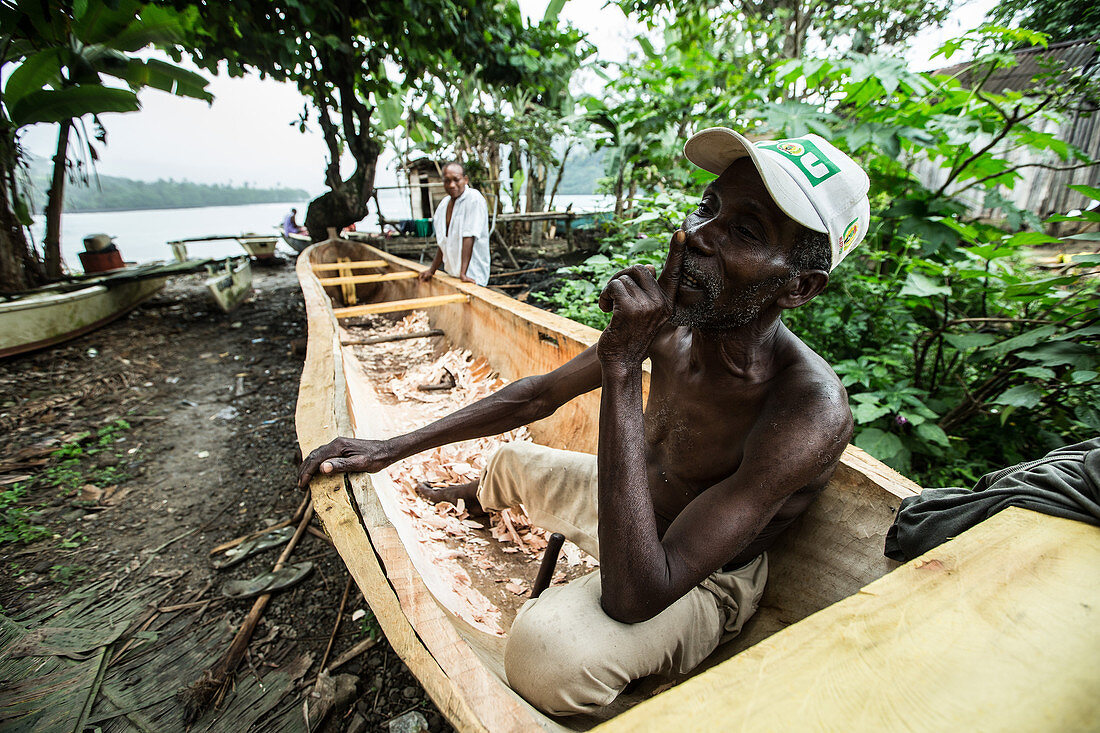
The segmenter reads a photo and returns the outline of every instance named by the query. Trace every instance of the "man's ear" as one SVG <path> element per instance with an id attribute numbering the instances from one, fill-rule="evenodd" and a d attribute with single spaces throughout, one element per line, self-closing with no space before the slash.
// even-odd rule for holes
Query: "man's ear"
<path id="1" fill-rule="evenodd" d="M 785 309 L 790 309 L 799 307 L 810 301 L 824 290 L 829 280 L 829 274 L 823 270 L 816 269 L 804 271 L 793 277 L 784 285 L 777 302 L 779 306 Z"/>

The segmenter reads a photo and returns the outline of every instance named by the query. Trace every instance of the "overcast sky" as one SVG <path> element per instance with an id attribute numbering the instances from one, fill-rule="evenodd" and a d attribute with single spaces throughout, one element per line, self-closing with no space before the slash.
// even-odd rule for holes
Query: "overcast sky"
<path id="1" fill-rule="evenodd" d="M 213 104 L 175 97 L 152 89 L 141 93 L 142 110 L 138 113 L 105 115 L 101 118 L 109 136 L 97 167 L 100 174 L 147 180 L 174 178 L 206 183 L 250 184 L 264 187 L 283 186 L 307 189 L 312 195 L 323 190 L 323 171 L 327 153 L 319 131 L 298 132 L 297 121 L 305 100 L 292 85 L 251 77 L 234 79 L 215 76 L 208 87 L 215 97 Z M 633 37 L 643 26 L 628 21 L 616 5 L 599 6 L 599 0 L 574 0 L 566 3 L 562 16 L 587 33 L 602 60 L 624 61 Z M 977 25 L 996 0 L 972 0 L 954 13 L 943 29 L 917 36 L 908 57 L 915 69 L 929 68 L 928 58 L 941 41 Z M 56 146 L 57 125 L 36 125 L 21 137 L 24 145 L 34 156 L 51 157 Z M 376 184 L 385 185 L 395 183 L 392 155 L 384 154 Z M 540 18 L 548 0 L 519 0 L 526 16 Z"/>

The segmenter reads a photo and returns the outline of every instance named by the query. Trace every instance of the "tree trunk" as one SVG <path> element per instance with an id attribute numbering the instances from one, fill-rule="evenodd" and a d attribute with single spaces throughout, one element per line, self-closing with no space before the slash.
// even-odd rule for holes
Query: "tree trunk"
<path id="1" fill-rule="evenodd" d="M 8 175 L 4 173 L 0 178 L 0 293 L 11 293 L 32 288 L 45 282 L 45 275 L 41 264 L 30 245 L 25 235 L 25 231 L 11 207 L 10 203 L 15 194 L 9 187 Z"/>
<path id="2" fill-rule="evenodd" d="M 16 159 L 14 141 L 7 135 L 13 128 L 0 105 L 0 129 L 6 132 L 0 136 L 0 293 L 11 293 L 32 288 L 45 283 L 45 274 L 39 257 L 27 238 L 24 227 L 17 210 L 18 189 L 14 173 L 14 167 Z"/>
<path id="3" fill-rule="evenodd" d="M 617 167 L 617 174 L 613 192 L 615 197 L 614 215 L 615 219 L 620 219 L 623 214 L 623 195 L 626 160 L 625 151 L 621 148 L 616 151 L 618 156 Z"/>
<path id="4" fill-rule="evenodd" d="M 552 187 L 547 205 L 547 210 L 552 211 L 554 202 L 565 168 L 567 159 L 574 145 L 572 143 L 566 147 L 556 174 L 555 182 Z"/>
<path id="5" fill-rule="evenodd" d="M 539 212 L 544 211 L 546 178 L 546 165 L 541 159 L 529 158 L 529 177 L 527 191 L 527 212 Z M 542 242 L 544 222 L 531 222 L 531 247 L 539 247 Z"/>
<path id="6" fill-rule="evenodd" d="M 60 125 L 57 148 L 53 162 L 53 170 L 46 211 L 46 230 L 44 244 L 46 275 L 51 281 L 62 278 L 60 237 L 66 172 L 65 165 L 69 133 L 71 129 L 71 120 L 64 120 Z"/>

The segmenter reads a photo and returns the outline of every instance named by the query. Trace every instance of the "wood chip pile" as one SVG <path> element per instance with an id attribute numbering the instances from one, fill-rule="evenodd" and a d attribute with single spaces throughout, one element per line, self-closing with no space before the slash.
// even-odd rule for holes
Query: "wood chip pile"
<path id="1" fill-rule="evenodd" d="M 526 428 L 522 427 L 505 434 L 447 445 L 413 456 L 389 467 L 388 472 L 398 489 L 397 504 L 413 524 L 425 558 L 450 580 L 466 608 L 461 615 L 491 633 L 502 635 L 529 594 L 547 540 L 547 532 L 532 525 L 521 506 L 472 519 L 463 502 L 431 504 L 414 492 L 417 483 L 462 484 L 479 478 L 493 452 L 504 442 L 532 440 Z M 382 400 L 400 407 L 395 432 L 409 432 L 494 392 L 506 384 L 485 359 L 460 348 L 443 351 L 432 343 L 439 339 L 418 339 L 355 347 Z M 356 327 L 353 336 L 407 333 L 429 330 L 427 314 L 420 310 L 395 323 L 383 319 Z M 572 543 L 566 541 L 553 583 L 561 583 L 589 572 L 599 563 Z M 451 389 L 426 390 L 421 387 L 449 383 L 448 375 L 455 381 Z"/>

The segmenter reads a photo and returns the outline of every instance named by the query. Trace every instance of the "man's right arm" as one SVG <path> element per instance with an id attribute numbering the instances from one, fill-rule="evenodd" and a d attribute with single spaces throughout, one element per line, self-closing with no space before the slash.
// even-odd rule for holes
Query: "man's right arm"
<path id="1" fill-rule="evenodd" d="M 422 282 L 426 282 L 434 277 L 435 272 L 441 267 L 443 260 L 443 255 L 442 248 L 438 248 L 432 263 L 428 269 L 423 271 L 418 275 L 418 279 Z"/>
<path id="2" fill-rule="evenodd" d="M 551 415 L 559 407 L 575 397 L 599 387 L 601 383 L 601 368 L 594 345 L 552 372 L 519 380 L 478 401 L 413 432 L 386 440 L 365 440 L 341 437 L 312 451 L 300 467 L 298 485 L 303 489 L 316 473 L 357 472 L 377 472 L 406 457 L 445 444 L 503 433 Z"/>

